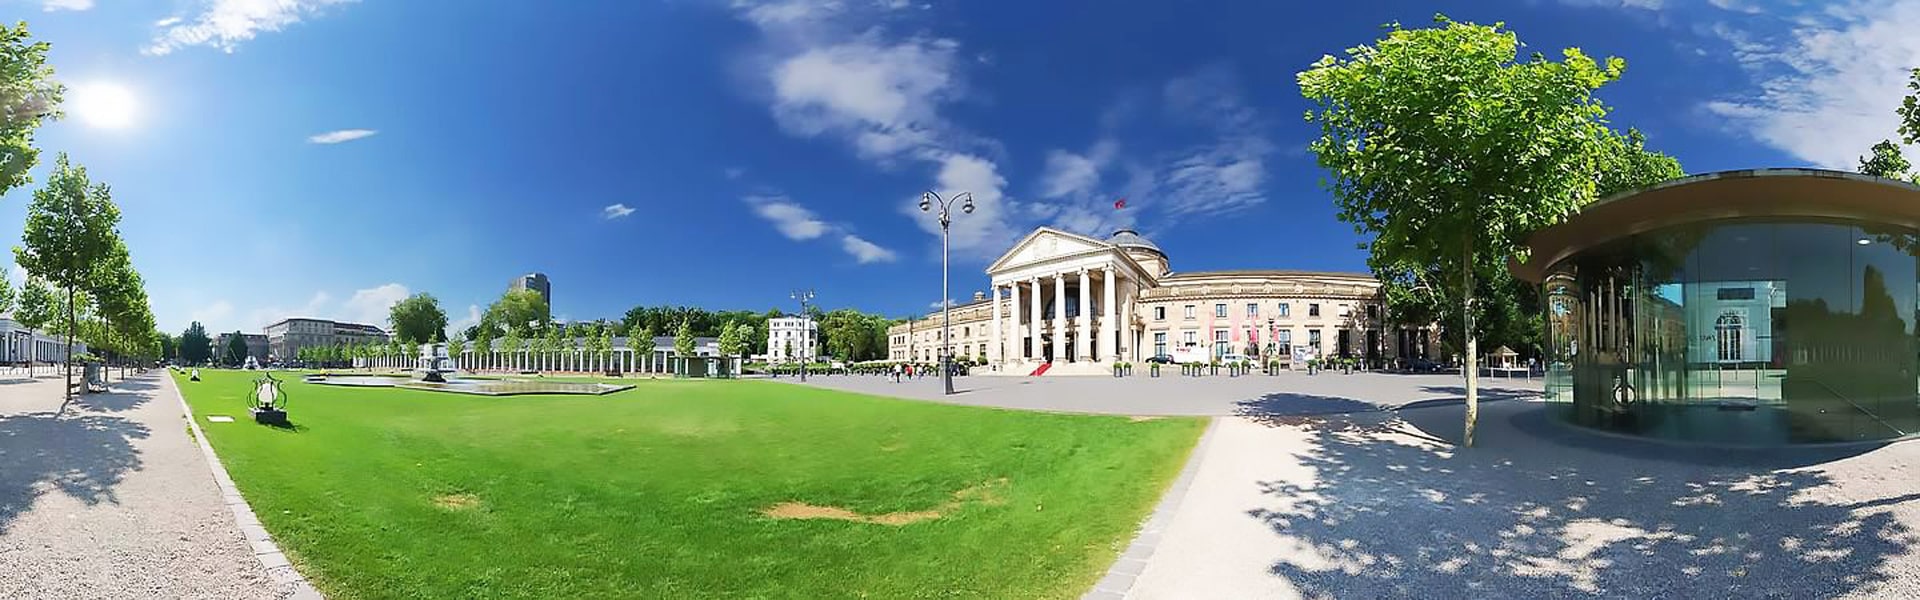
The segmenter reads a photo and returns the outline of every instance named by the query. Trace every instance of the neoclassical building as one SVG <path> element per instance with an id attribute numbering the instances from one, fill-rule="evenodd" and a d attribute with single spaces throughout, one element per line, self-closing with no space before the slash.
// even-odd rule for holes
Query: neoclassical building
<path id="1" fill-rule="evenodd" d="M 992 291 L 974 293 L 974 301 L 951 308 L 954 355 L 986 362 L 989 373 L 1027 375 L 1046 365 L 1049 374 L 1104 374 L 1115 361 L 1138 362 L 1159 354 L 1180 357 L 1275 357 L 1286 363 L 1310 357 L 1349 357 L 1379 362 L 1435 355 L 1435 342 L 1425 329 L 1388 328 L 1377 280 L 1365 274 L 1277 270 L 1173 272 L 1167 256 L 1157 245 L 1126 228 L 1103 240 L 1043 227 L 1028 235 L 987 268 Z M 941 344 L 940 311 L 893 327 L 888 333 L 891 360 L 937 361 Z"/>

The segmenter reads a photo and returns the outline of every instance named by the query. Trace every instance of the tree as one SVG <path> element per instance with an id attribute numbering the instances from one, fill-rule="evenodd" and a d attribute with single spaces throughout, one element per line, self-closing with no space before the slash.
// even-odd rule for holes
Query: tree
<path id="1" fill-rule="evenodd" d="M 1898 131 L 1902 136 L 1903 141 L 1908 144 L 1920 144 L 1920 68 L 1913 68 L 1908 86 L 1912 93 L 1904 98 L 1901 105 L 1896 112 L 1902 121 Z"/>
<path id="2" fill-rule="evenodd" d="M 14 248 L 15 262 L 29 272 L 65 290 L 68 297 L 66 330 L 67 356 L 73 357 L 72 347 L 77 331 L 77 293 L 94 280 L 96 270 L 119 244 L 117 226 L 121 215 L 106 184 L 94 184 L 89 181 L 84 167 L 72 167 L 65 155 L 60 154 L 44 188 L 35 191 L 29 207 L 22 245 Z M 72 360 L 67 360 L 65 398 L 70 401 L 72 396 Z"/>
<path id="3" fill-rule="evenodd" d="M 628 336 L 628 348 L 633 354 L 633 359 L 636 365 L 646 364 L 650 366 L 656 333 L 651 324 L 635 321 L 630 326 Z M 637 370 L 642 367 L 634 366 L 633 368 Z"/>
<path id="4" fill-rule="evenodd" d="M 212 342 L 203 325 L 195 320 L 180 336 L 180 347 L 179 352 L 181 360 L 187 364 L 192 365 L 200 364 L 211 360 L 211 348 Z"/>
<path id="5" fill-rule="evenodd" d="M 1322 136 L 1310 145 L 1329 177 L 1325 184 L 1335 197 L 1341 218 L 1369 237 L 1373 263 L 1389 265 L 1433 265 L 1447 282 L 1458 282 L 1456 298 L 1464 315 L 1467 403 L 1463 445 L 1471 447 L 1477 412 L 1477 337 L 1471 320 L 1475 274 L 1500 264 L 1520 250 L 1525 235 L 1569 216 L 1598 193 L 1597 169 L 1620 144 L 1603 122 L 1608 110 L 1591 92 L 1619 78 L 1625 63 L 1616 57 L 1597 62 L 1577 49 L 1565 49 L 1558 63 L 1537 54 L 1517 62 L 1518 38 L 1500 24 L 1488 26 L 1454 22 L 1437 15 L 1435 28 L 1405 29 L 1394 23 L 1379 43 L 1348 49 L 1345 57 L 1325 56 L 1296 77 L 1304 95 L 1314 105 L 1306 117 L 1320 126 Z"/>
<path id="6" fill-rule="evenodd" d="M 390 309 L 389 321 L 395 338 L 413 343 L 431 343 L 445 340 L 445 330 L 448 323 L 446 314 L 435 297 L 430 294 L 422 292 L 412 295 L 393 305 Z"/>
<path id="7" fill-rule="evenodd" d="M 0 267 L 0 313 L 6 313 L 12 311 L 16 293 L 13 289 L 9 276 L 6 269 Z"/>
<path id="8" fill-rule="evenodd" d="M 675 335 L 674 344 L 675 356 L 679 358 L 677 364 L 684 364 L 685 360 L 696 355 L 696 344 L 691 321 L 682 321 Z M 680 368 L 676 367 L 676 372 L 681 372 Z"/>
<path id="9" fill-rule="evenodd" d="M 521 364 L 516 357 L 516 353 L 524 347 L 524 341 L 520 330 L 510 326 L 505 328 L 505 333 L 501 340 L 501 344 L 506 366 L 511 369 L 517 369 Z"/>
<path id="10" fill-rule="evenodd" d="M 243 334 L 237 330 L 230 334 L 227 346 L 224 350 L 224 362 L 230 366 L 237 366 L 243 363 L 248 355 L 248 351 Z"/>
<path id="11" fill-rule="evenodd" d="M 526 289 L 508 290 L 499 300 L 491 304 L 483 316 L 481 328 L 486 329 L 489 325 L 518 333 L 520 338 L 524 339 L 532 334 L 538 325 L 547 322 L 548 307 L 546 302 L 537 291 Z"/>
<path id="12" fill-rule="evenodd" d="M 491 356 L 494 346 L 494 337 L 492 328 L 483 326 L 477 328 L 473 337 L 476 366 L 483 366 L 491 364 Z"/>
<path id="13" fill-rule="evenodd" d="M 53 69 L 45 62 L 50 45 L 45 42 L 32 42 L 26 23 L 21 21 L 11 27 L 0 24 L 0 196 L 30 181 L 29 171 L 38 163 L 38 150 L 34 145 L 34 133 L 43 123 L 60 117 L 59 108 L 65 88 L 55 80 Z"/>
<path id="14" fill-rule="evenodd" d="M 614 323 L 596 323 L 598 334 L 595 344 L 595 349 L 603 366 L 610 361 L 615 328 Z"/>
<path id="15" fill-rule="evenodd" d="M 1863 174 L 1884 178 L 1905 181 L 1911 178 L 1909 171 L 1911 165 L 1902 154 L 1901 146 L 1889 140 L 1883 140 L 1871 147 L 1870 155 L 1860 157 L 1858 171 Z"/>

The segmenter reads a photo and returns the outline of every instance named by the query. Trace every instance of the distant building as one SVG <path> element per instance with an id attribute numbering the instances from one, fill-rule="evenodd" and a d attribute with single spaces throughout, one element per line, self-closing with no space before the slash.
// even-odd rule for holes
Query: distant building
<path id="1" fill-rule="evenodd" d="M 379 328 L 369 325 L 320 319 L 300 318 L 288 318 L 267 326 L 265 332 L 268 358 L 286 360 L 296 358 L 300 349 L 310 347 L 327 347 L 346 344 L 363 345 L 374 343 L 386 343 L 389 339 L 388 334 Z"/>
<path id="2" fill-rule="evenodd" d="M 804 356 L 811 356 L 806 349 L 813 348 L 817 341 L 818 322 L 802 317 L 767 319 L 768 335 L 766 356 L 769 363 L 796 362 Z"/>
<path id="3" fill-rule="evenodd" d="M 36 332 L 7 317 L 0 317 L 0 363 L 22 364 L 31 361 L 46 363 L 64 362 L 66 347 L 64 339 L 48 332 Z M 87 347 L 83 342 L 75 341 L 73 351 L 77 354 L 87 353 Z"/>
<path id="4" fill-rule="evenodd" d="M 549 279 L 544 273 L 535 272 L 515 277 L 509 285 L 509 291 L 516 290 L 530 289 L 539 293 L 551 310 L 552 302 Z"/>
<path id="5" fill-rule="evenodd" d="M 242 333 L 242 338 L 246 348 L 246 355 L 263 364 L 269 362 L 270 345 L 268 336 L 261 334 L 248 334 Z M 224 362 L 228 346 L 233 333 L 221 333 L 216 336 L 213 347 L 213 355 L 216 360 Z"/>

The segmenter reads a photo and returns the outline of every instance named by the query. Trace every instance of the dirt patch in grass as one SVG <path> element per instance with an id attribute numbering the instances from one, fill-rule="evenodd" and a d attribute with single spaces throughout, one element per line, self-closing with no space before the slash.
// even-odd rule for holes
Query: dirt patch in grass
<path id="1" fill-rule="evenodd" d="M 815 505 L 799 502 L 784 502 L 762 510 L 764 516 L 775 519 L 796 519 L 800 520 L 825 519 L 894 526 L 898 526 L 938 519 L 946 514 L 970 504 L 980 504 L 995 506 L 1005 503 L 1002 493 L 1010 482 L 1005 478 L 999 478 L 957 490 L 949 500 L 929 510 L 896 512 L 867 515 L 840 507 Z"/>
<path id="2" fill-rule="evenodd" d="M 1161 416 L 1130 416 L 1129 418 L 1130 422 L 1146 422 L 1159 420 L 1165 418 Z"/>
<path id="3" fill-rule="evenodd" d="M 433 500 L 433 504 L 442 509 L 454 511 L 461 511 L 477 508 L 480 504 L 480 500 L 476 495 L 465 493 L 438 495 Z"/>

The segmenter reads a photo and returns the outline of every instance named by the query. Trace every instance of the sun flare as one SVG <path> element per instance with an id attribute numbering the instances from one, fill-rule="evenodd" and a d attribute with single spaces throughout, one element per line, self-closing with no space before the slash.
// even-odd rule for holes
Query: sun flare
<path id="1" fill-rule="evenodd" d="M 133 94 L 123 86 L 111 83 L 90 83 L 76 86 L 69 91 L 70 97 L 68 106 L 71 113 L 90 126 L 108 129 L 124 128 L 132 124 L 137 112 L 137 101 Z"/>

